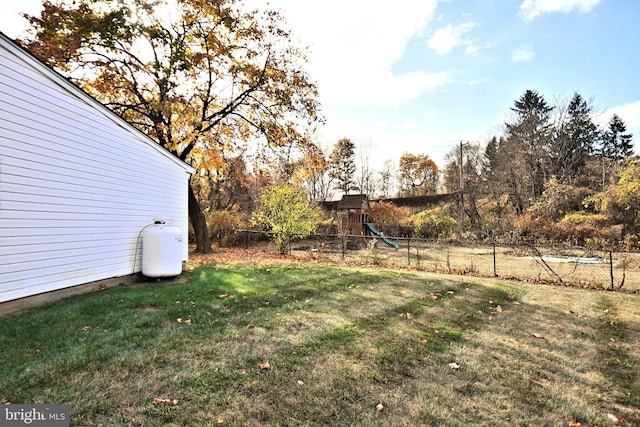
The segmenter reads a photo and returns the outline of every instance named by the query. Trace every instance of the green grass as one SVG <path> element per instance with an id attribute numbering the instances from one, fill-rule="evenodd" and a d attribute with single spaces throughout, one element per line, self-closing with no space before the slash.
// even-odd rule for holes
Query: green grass
<path id="1" fill-rule="evenodd" d="M 610 425 L 613 415 L 629 425 L 640 425 L 640 296 L 404 271 L 311 264 L 261 266 L 256 264 L 204 266 L 187 273 L 179 282 L 162 282 L 115 288 L 72 298 L 0 320 L 0 401 L 15 403 L 69 403 L 73 425 L 205 426 L 210 425 L 312 426 L 495 425 L 567 425 L 569 421 L 585 425 Z M 175 400 L 178 404 L 153 405 L 155 398 Z M 268 361 L 271 369 L 260 368 Z M 375 410 L 380 401 L 385 409 Z"/>

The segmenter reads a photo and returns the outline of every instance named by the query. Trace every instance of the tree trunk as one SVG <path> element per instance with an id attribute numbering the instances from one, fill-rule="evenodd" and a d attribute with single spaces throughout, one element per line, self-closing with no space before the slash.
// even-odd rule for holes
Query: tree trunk
<path id="1" fill-rule="evenodd" d="M 189 218 L 194 231 L 196 244 L 196 249 L 194 252 L 204 254 L 212 252 L 211 246 L 211 242 L 205 216 L 195 195 L 191 182 L 189 182 L 188 191 L 188 208 Z"/>

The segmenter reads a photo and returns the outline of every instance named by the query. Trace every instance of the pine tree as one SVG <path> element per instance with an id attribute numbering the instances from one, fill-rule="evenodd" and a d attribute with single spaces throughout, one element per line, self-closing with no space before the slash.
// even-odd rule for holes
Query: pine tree
<path id="1" fill-rule="evenodd" d="M 355 159 L 355 146 L 349 138 L 344 137 L 339 140 L 332 151 L 330 158 L 329 176 L 336 181 L 336 188 L 344 192 L 345 194 L 354 189 L 355 185 L 354 176 L 356 170 Z"/>
<path id="2" fill-rule="evenodd" d="M 617 114 L 614 113 L 608 125 L 608 129 L 603 132 L 602 139 L 601 154 L 605 157 L 609 158 L 617 162 L 621 162 L 633 154 L 633 146 L 632 139 L 633 135 L 630 133 L 626 133 L 626 126 L 624 122 Z"/>

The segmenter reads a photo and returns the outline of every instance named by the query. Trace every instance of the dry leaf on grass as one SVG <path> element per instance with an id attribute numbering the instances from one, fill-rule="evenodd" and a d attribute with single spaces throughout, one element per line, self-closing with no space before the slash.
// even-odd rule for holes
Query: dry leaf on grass
<path id="1" fill-rule="evenodd" d="M 624 423 L 624 419 L 621 418 L 613 414 L 609 413 L 607 415 L 607 419 L 614 423 Z"/>
<path id="2" fill-rule="evenodd" d="M 531 335 L 535 338 L 540 339 L 546 339 L 544 335 L 536 333 L 534 333 Z"/>
<path id="3" fill-rule="evenodd" d="M 90 329 L 92 328 L 89 326 L 85 326 L 80 329 L 84 332 L 91 330 Z"/>
<path id="4" fill-rule="evenodd" d="M 156 397 L 154 397 L 152 403 L 157 406 L 161 405 L 165 405 L 170 403 L 174 406 L 177 406 L 179 402 L 177 399 L 172 399 L 174 400 L 168 399 L 164 399 Z"/>
<path id="5" fill-rule="evenodd" d="M 268 360 L 264 363 L 261 363 L 259 366 L 261 370 L 271 370 L 272 368 L 269 361 Z"/>
<path id="6" fill-rule="evenodd" d="M 448 366 L 452 369 L 457 371 L 458 369 L 459 371 L 460 367 L 456 362 L 450 362 Z"/>
<path id="7" fill-rule="evenodd" d="M 567 421 L 567 426 L 570 427 L 582 427 L 582 424 L 573 420 L 574 419 L 570 418 Z"/>
<path id="8" fill-rule="evenodd" d="M 378 402 L 376 406 L 376 410 L 379 412 L 383 411 L 384 410 L 384 406 L 383 406 L 382 402 Z"/>

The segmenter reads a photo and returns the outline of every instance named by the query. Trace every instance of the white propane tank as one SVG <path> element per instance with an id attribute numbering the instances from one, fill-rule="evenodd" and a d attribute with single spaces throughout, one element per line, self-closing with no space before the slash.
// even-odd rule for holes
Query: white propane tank
<path id="1" fill-rule="evenodd" d="M 170 277 L 179 275 L 182 271 L 182 248 L 183 234 L 179 228 L 169 225 L 163 220 L 155 220 L 154 224 L 144 229 L 142 236 L 142 275 L 149 277 Z"/>

